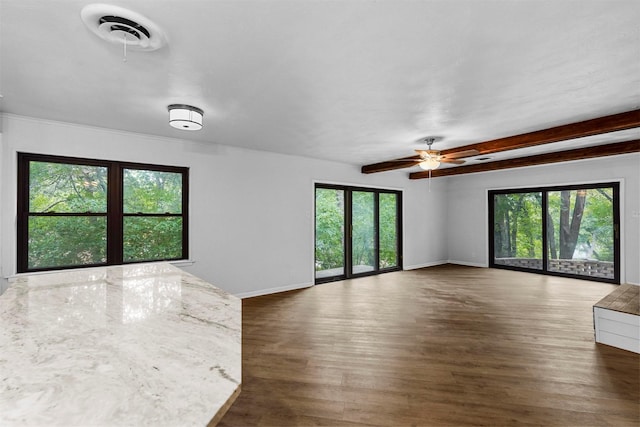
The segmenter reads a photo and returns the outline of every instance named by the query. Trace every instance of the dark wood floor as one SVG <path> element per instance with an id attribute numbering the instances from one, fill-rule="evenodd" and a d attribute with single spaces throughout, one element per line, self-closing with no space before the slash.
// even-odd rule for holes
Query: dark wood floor
<path id="1" fill-rule="evenodd" d="M 592 305 L 614 289 L 614 285 L 499 270 L 446 265 L 320 285 L 308 289 L 243 300 L 243 390 L 219 426 L 394 426 L 483 425 L 640 426 L 640 355 L 594 343 Z"/>

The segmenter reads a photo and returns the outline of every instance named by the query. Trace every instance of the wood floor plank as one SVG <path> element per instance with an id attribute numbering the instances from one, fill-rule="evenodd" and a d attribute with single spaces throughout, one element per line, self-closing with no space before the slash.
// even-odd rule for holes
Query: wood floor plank
<path id="1" fill-rule="evenodd" d="M 243 391 L 218 425 L 223 426 L 400 426 L 529 425 L 640 426 L 640 355 L 594 342 L 592 306 L 617 287 L 613 285 L 502 270 L 447 265 L 319 285 L 311 288 L 243 300 Z"/>

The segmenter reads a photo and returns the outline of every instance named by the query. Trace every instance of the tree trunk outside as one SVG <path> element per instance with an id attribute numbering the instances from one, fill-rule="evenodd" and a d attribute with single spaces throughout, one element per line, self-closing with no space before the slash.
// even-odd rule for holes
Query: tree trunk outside
<path id="1" fill-rule="evenodd" d="M 572 259 L 577 242 L 582 218 L 586 199 L 586 191 L 580 190 L 576 192 L 576 197 L 571 222 L 569 222 L 570 214 L 570 208 L 571 190 L 565 190 L 561 192 L 560 231 L 560 259 Z"/>
<path id="2" fill-rule="evenodd" d="M 547 221 L 547 239 L 549 246 L 549 259 L 557 259 L 557 250 L 555 236 L 555 228 L 553 219 L 547 209 L 546 215 Z"/>
<path id="3" fill-rule="evenodd" d="M 510 227 L 511 223 L 508 209 L 505 214 L 505 229 L 504 227 L 505 242 L 507 243 L 506 248 L 506 253 L 507 257 L 511 257 L 512 255 L 511 243 L 510 234 Z"/>

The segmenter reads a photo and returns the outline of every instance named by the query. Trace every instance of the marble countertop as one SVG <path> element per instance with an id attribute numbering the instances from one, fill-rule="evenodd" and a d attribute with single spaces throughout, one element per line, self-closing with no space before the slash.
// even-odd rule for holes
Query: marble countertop
<path id="1" fill-rule="evenodd" d="M 151 425 L 156 426 L 205 426 L 228 407 L 239 391 L 241 382 L 241 300 L 166 262 L 76 270 L 19 277 L 0 298 L 0 426 L 58 425 L 73 426 Z"/>

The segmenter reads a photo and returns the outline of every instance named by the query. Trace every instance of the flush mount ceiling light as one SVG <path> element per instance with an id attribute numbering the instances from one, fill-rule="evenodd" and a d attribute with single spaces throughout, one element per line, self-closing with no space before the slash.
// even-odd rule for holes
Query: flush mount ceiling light
<path id="1" fill-rule="evenodd" d="M 169 116 L 169 124 L 176 129 L 185 130 L 200 130 L 203 126 L 203 110 L 199 109 L 199 108 L 183 104 L 173 104 L 168 106 Z"/>
<path id="2" fill-rule="evenodd" d="M 162 30 L 152 21 L 140 14 L 121 7 L 104 4 L 91 4 L 84 7 L 81 12 L 81 17 L 86 26 L 99 37 L 111 43 L 122 45 L 132 50 L 151 51 L 161 48 L 166 42 L 166 38 Z"/>
<path id="3" fill-rule="evenodd" d="M 424 140 L 428 146 L 428 150 L 415 150 L 419 153 L 422 160 L 419 164 L 419 167 L 423 169 L 428 171 L 436 169 L 440 166 L 440 161 L 441 159 L 440 152 L 432 149 L 432 144 L 436 141 L 436 137 L 429 137 Z"/>

